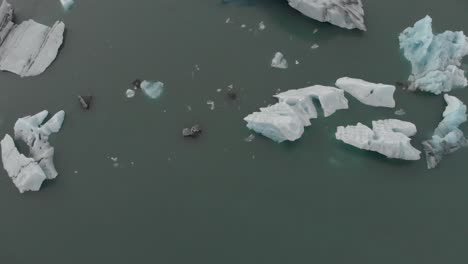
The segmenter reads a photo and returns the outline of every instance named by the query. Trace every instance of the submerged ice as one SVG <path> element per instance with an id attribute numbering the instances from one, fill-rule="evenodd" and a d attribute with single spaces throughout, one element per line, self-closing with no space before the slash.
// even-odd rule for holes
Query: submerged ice
<path id="1" fill-rule="evenodd" d="M 5 71 L 9 71 L 19 75 L 22 77 L 39 75 L 54 61 L 63 42 L 63 35 L 65 27 L 64 23 L 57 21 L 51 28 L 31 20 L 25 21 L 18 25 L 13 23 L 13 10 L 10 4 L 4 0 L 0 7 L 0 70 Z"/>
<path id="2" fill-rule="evenodd" d="M 332 24 L 343 28 L 352 29 L 356 28 L 361 30 L 366 31 L 366 27 L 364 21 L 364 12 L 361 0 L 288 0 L 290 6 L 296 9 L 305 15 L 313 19 L 323 22 L 328 22 Z"/>
<path id="3" fill-rule="evenodd" d="M 284 141 L 294 141 L 300 138 L 304 131 L 304 127 L 311 125 L 310 119 L 318 117 L 318 112 L 314 104 L 313 100 L 318 100 L 326 118 L 339 110 L 348 108 L 348 102 L 342 90 L 326 86 L 316 85 L 309 87 L 295 90 L 291 90 L 275 95 L 279 102 L 271 106 L 260 109 L 260 112 L 253 113 L 244 118 L 247 123 L 248 128 L 271 139 L 276 142 L 280 143 Z"/>
<path id="4" fill-rule="evenodd" d="M 468 147 L 468 142 L 464 136 L 463 132 L 458 128 L 462 123 L 466 122 L 467 118 L 466 112 L 467 108 L 458 98 L 445 94 L 444 96 L 447 106 L 443 114 L 443 119 L 435 130 L 434 134 L 431 139 L 423 142 L 424 149 L 426 154 L 427 164 L 429 169 L 435 168 L 442 159 L 444 155 L 452 153 L 463 147 Z"/>
<path id="5" fill-rule="evenodd" d="M 351 145 L 360 149 L 377 152 L 390 158 L 409 160 L 420 160 L 420 151 L 414 148 L 410 143 L 411 139 L 409 137 L 416 135 L 417 130 L 415 125 L 411 123 L 395 119 L 372 121 L 372 129 L 360 123 L 359 122 L 356 126 L 338 127 L 335 135 L 337 139 L 342 141 L 347 144 Z"/>
<path id="6" fill-rule="evenodd" d="M 432 31 L 432 21 L 431 17 L 427 16 L 414 24 L 415 25 L 404 30 L 399 36 L 400 46 L 404 53 L 404 56 L 411 62 L 412 68 L 412 73 L 409 78 L 410 84 L 409 90 L 419 90 L 439 94 L 443 92 L 449 92 L 454 88 L 458 88 L 467 86 L 467 81 L 464 71 L 459 68 L 462 58 L 468 54 L 468 43 L 467 38 L 462 31 L 455 32 L 449 31 L 440 34 L 434 35 Z"/>
<path id="7" fill-rule="evenodd" d="M 395 108 L 395 101 L 393 97 L 395 90 L 395 86 L 383 84 L 377 84 L 368 82 L 363 80 L 344 77 L 336 80 L 336 86 L 341 89 L 342 89 L 350 94 L 361 102 L 367 105 L 379 107 L 384 107 Z"/>

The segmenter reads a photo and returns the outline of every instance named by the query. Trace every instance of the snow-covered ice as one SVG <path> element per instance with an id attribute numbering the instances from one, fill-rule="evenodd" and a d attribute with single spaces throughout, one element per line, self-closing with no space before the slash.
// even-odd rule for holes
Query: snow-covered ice
<path id="1" fill-rule="evenodd" d="M 356 28 L 361 30 L 366 31 L 366 27 L 364 21 L 364 12 L 361 0 L 288 0 L 290 6 L 296 9 L 305 15 L 313 19 L 323 22 L 328 22 L 332 24 L 343 28 L 352 29 Z"/>
<path id="2" fill-rule="evenodd" d="M 468 83 L 463 70 L 459 68 L 462 58 L 468 54 L 468 43 L 467 38 L 462 31 L 455 32 L 449 31 L 440 34 L 434 35 L 432 31 L 432 18 L 428 16 L 415 23 L 415 25 L 404 30 L 399 36 L 400 46 L 404 53 L 405 58 L 410 61 L 412 66 L 412 73 L 409 78 L 410 83 L 409 90 L 419 90 L 439 94 L 443 92 L 448 92 L 455 88 L 465 87 Z"/>
<path id="3" fill-rule="evenodd" d="M 287 69 L 288 67 L 288 63 L 284 56 L 281 52 L 276 52 L 273 59 L 272 58 L 271 67 L 281 69 Z"/>
<path id="4" fill-rule="evenodd" d="M 394 108 L 395 106 L 395 101 L 393 97 L 396 88 L 392 85 L 380 84 L 372 83 L 359 79 L 344 77 L 336 80 L 336 86 L 350 94 L 358 100 L 364 104 L 372 106 Z"/>
<path id="5" fill-rule="evenodd" d="M 279 102 L 271 106 L 260 109 L 260 112 L 253 113 L 244 118 L 247 123 L 248 128 L 273 140 L 279 143 L 287 140 L 294 141 L 300 138 L 304 131 L 304 127 L 311 125 L 310 118 L 318 118 L 318 113 L 313 101 L 315 99 L 319 102 L 326 118 L 339 110 L 348 108 L 348 102 L 342 90 L 332 87 L 317 85 L 309 87 L 295 90 L 291 90 L 275 95 Z"/>
<path id="6" fill-rule="evenodd" d="M 378 152 L 379 153 L 391 158 L 407 160 L 420 160 L 420 151 L 413 147 L 410 142 L 411 141 L 410 137 L 416 134 L 417 130 L 415 125 L 411 123 L 395 119 L 372 121 L 373 130 L 359 122 L 356 126 L 338 127 L 335 135 L 337 139 L 360 149 Z"/>
<path id="7" fill-rule="evenodd" d="M 7 71 L 20 75 L 21 77 L 34 76 L 38 75 L 45 71 L 48 66 L 54 61 L 63 42 L 63 35 L 65 27 L 64 23 L 57 21 L 51 28 L 31 20 L 25 21 L 18 25 L 13 23 L 13 9 L 7 1 L 3 1 L 0 7 L 0 70 Z"/>
<path id="8" fill-rule="evenodd" d="M 447 103 L 447 107 L 443 113 L 443 119 L 435 130 L 434 134 L 431 139 L 423 142 L 424 149 L 426 154 L 427 164 L 429 169 L 435 168 L 442 159 L 444 155 L 452 153 L 463 147 L 468 147 L 468 142 L 464 136 L 463 132 L 458 128 L 462 123 L 466 122 L 467 118 L 466 112 L 467 108 L 458 98 L 445 94 L 444 98 Z"/>

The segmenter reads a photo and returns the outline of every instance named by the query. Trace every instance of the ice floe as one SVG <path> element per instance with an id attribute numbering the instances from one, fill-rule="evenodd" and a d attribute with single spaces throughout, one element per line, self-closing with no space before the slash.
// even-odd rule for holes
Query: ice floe
<path id="1" fill-rule="evenodd" d="M 413 147 L 410 142 L 411 141 L 410 137 L 416 134 L 417 130 L 415 125 L 411 123 L 395 119 L 372 121 L 372 129 L 360 123 L 355 126 L 338 127 L 335 135 L 337 139 L 342 141 L 347 144 L 351 145 L 360 149 L 377 152 L 390 158 L 409 160 L 419 160 L 421 152 Z"/>
<path id="2" fill-rule="evenodd" d="M 400 47 L 403 50 L 405 58 L 410 61 L 412 66 L 412 73 L 409 78 L 410 83 L 409 90 L 419 90 L 436 94 L 444 92 L 448 92 L 455 88 L 465 87 L 468 83 L 463 70 L 459 68 L 462 58 L 468 54 L 468 43 L 467 38 L 462 31 L 455 32 L 449 31 L 440 34 L 434 35 L 432 31 L 432 18 L 428 16 L 415 23 L 413 27 L 409 27 L 402 32 L 399 37 Z"/>
<path id="3" fill-rule="evenodd" d="M 392 85 L 380 84 L 372 83 L 359 79 L 344 77 L 336 80 L 336 86 L 350 94 L 358 100 L 364 104 L 372 106 L 394 108 L 395 106 L 395 101 L 393 97 L 396 88 Z"/>
<path id="4" fill-rule="evenodd" d="M 466 112 L 467 108 L 458 98 L 445 94 L 444 98 L 447 103 L 447 107 L 443 113 L 443 119 L 435 130 L 434 134 L 431 139 L 423 142 L 424 149 L 426 154 L 427 164 L 429 169 L 435 168 L 445 155 L 452 153 L 463 147 L 468 147 L 468 142 L 464 136 L 463 132 L 458 128 L 462 123 L 466 122 L 467 118 Z"/>

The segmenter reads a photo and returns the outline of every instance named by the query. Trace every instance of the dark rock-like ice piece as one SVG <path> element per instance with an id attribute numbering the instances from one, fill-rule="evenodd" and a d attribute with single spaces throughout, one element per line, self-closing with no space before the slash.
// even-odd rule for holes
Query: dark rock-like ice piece
<path id="1" fill-rule="evenodd" d="M 40 74 L 45 71 L 48 66 L 54 61 L 63 42 L 63 35 L 65 27 L 63 22 L 58 21 L 51 27 L 40 24 L 32 20 L 28 20 L 18 24 L 13 24 L 13 9 L 9 3 L 4 0 L 0 7 L 0 70 L 7 71 L 20 75 L 22 77 L 35 76 Z"/>
<path id="2" fill-rule="evenodd" d="M 89 110 L 93 97 L 91 96 L 84 96 L 78 95 L 78 97 L 81 107 L 86 110 Z"/>
<path id="3" fill-rule="evenodd" d="M 182 132 L 183 136 L 186 137 L 196 137 L 200 135 L 202 131 L 199 125 L 197 124 L 189 128 L 184 128 Z"/>

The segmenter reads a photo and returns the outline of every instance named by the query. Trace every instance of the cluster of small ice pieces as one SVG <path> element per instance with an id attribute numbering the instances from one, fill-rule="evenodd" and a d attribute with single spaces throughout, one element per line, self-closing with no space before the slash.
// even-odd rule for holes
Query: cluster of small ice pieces
<path id="1" fill-rule="evenodd" d="M 345 143 L 364 150 L 374 151 L 391 158 L 407 160 L 419 160 L 421 152 L 413 147 L 410 142 L 411 141 L 410 137 L 415 135 L 417 131 L 416 126 L 412 123 L 394 119 L 372 121 L 372 129 L 360 123 L 359 122 L 356 126 L 338 127 L 335 135 L 337 139 L 342 141 Z"/>
<path id="2" fill-rule="evenodd" d="M 443 119 L 435 130 L 434 134 L 431 139 L 423 142 L 423 146 L 426 154 L 427 165 L 429 169 L 435 168 L 442 159 L 444 155 L 452 153 L 463 147 L 468 147 L 468 142 L 461 131 L 458 127 L 467 120 L 467 116 L 466 112 L 467 108 L 458 98 L 445 94 L 444 96 L 447 106 L 443 114 Z"/>
<path id="3" fill-rule="evenodd" d="M 382 107 L 395 108 L 395 101 L 393 97 L 396 87 L 391 85 L 371 83 L 363 80 L 344 77 L 337 80 L 335 85 L 339 88 L 345 91 L 350 94 L 364 104 L 377 107 Z"/>
<path id="4" fill-rule="evenodd" d="M 156 99 L 160 97 L 163 92 L 164 88 L 164 83 L 163 83 L 159 81 L 150 81 L 142 80 L 144 81 L 136 80 L 133 83 L 134 85 L 133 89 L 127 89 L 126 92 L 126 97 L 129 98 L 133 98 L 136 94 L 135 90 L 141 89 L 145 95 L 152 99 Z"/>
<path id="5" fill-rule="evenodd" d="M 59 131 L 63 123 L 65 115 L 65 111 L 60 111 L 44 124 L 43 124 L 49 113 L 45 110 L 37 114 L 18 119 L 14 127 L 15 139 L 24 141 L 29 147 L 31 157 L 29 158 L 19 153 L 12 138 L 7 133 L 4 138 L 0 143 L 2 150 L 2 161 L 5 169 L 15 185 L 21 193 L 28 191 L 38 191 L 42 183 L 45 179 L 52 179 L 56 178 L 58 174 L 53 163 L 54 149 L 50 144 L 48 140 L 50 135 Z"/>
<path id="6" fill-rule="evenodd" d="M 409 90 L 419 90 L 436 94 L 450 91 L 454 88 L 466 87 L 468 83 L 463 70 L 459 68 L 462 58 L 468 54 L 468 40 L 462 31 L 457 32 L 447 31 L 438 35 L 434 35 L 432 31 L 432 21 L 431 17 L 427 16 L 414 24 L 415 25 L 404 30 L 399 36 L 400 46 L 404 53 L 404 56 L 411 62 L 412 68 L 412 73 L 409 78 L 410 84 Z"/>
<path id="7" fill-rule="evenodd" d="M 63 35 L 65 27 L 63 22 L 57 21 L 51 28 L 31 20 L 27 20 L 17 25 L 13 23 L 13 9 L 8 2 L 4 0 L 0 7 L 0 70 L 14 73 L 22 77 L 35 76 L 40 74 L 45 71 L 50 64 L 54 61 L 63 42 Z"/>
<path id="8" fill-rule="evenodd" d="M 327 22 L 340 27 L 348 29 L 355 29 L 355 28 L 366 31 L 366 27 L 364 21 L 364 12 L 361 0 L 288 0 L 290 6 L 296 9 L 305 15 L 313 19 L 323 22 Z"/>
<path id="9" fill-rule="evenodd" d="M 244 118 L 247 123 L 248 128 L 273 140 L 279 143 L 287 140 L 294 141 L 300 138 L 304 131 L 304 127 L 311 125 L 310 119 L 319 117 L 313 101 L 315 98 L 319 101 L 324 113 L 325 118 L 339 110 L 348 108 L 348 101 L 344 96 L 343 90 L 332 87 L 317 85 L 295 90 L 291 90 L 275 95 L 279 102 L 271 106 L 260 108 L 260 112 L 253 113 Z"/>

